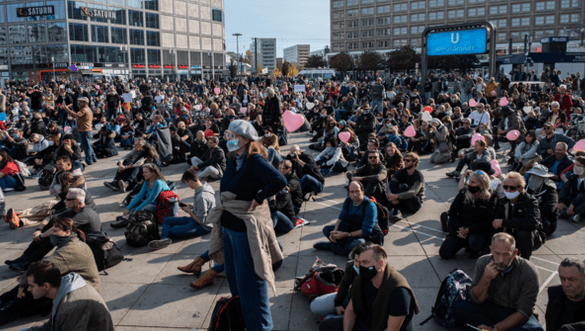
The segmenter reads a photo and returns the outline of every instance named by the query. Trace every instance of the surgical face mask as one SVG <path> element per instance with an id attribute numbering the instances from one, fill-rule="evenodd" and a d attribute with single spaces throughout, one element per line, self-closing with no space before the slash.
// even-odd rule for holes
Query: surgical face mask
<path id="1" fill-rule="evenodd" d="M 238 139 L 232 139 L 234 140 L 229 140 L 226 145 L 229 152 L 233 152 L 238 150 L 239 148 L 240 150 L 239 141 Z"/>
<path id="2" fill-rule="evenodd" d="M 361 276 L 363 280 L 370 280 L 374 277 L 375 277 L 378 272 L 375 268 L 375 266 L 367 267 L 360 266 L 359 271 L 359 275 Z"/>
<path id="3" fill-rule="evenodd" d="M 269 138 L 270 137 L 270 133 L 266 133 L 265 136 L 265 137 Z"/>
<path id="4" fill-rule="evenodd" d="M 393 125 L 390 123 L 386 123 L 387 128 L 388 127 L 391 127 Z"/>
<path id="5" fill-rule="evenodd" d="M 353 267 L 355 271 L 359 276 L 360 272 L 359 268 L 355 265 L 353 265 Z"/>
<path id="6" fill-rule="evenodd" d="M 520 194 L 520 191 L 511 192 L 505 191 L 503 192 L 508 200 L 513 200 L 517 198 Z"/>
<path id="7" fill-rule="evenodd" d="M 576 175 L 580 176 L 583 175 L 583 174 L 585 170 L 583 167 L 579 166 L 574 166 L 573 171 Z"/>

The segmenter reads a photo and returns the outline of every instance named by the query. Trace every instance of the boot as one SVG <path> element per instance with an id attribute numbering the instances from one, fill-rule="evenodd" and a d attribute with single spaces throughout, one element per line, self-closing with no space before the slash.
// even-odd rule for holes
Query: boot
<path id="1" fill-rule="evenodd" d="M 196 289 L 200 289 L 206 286 L 212 285 L 213 283 L 214 278 L 219 274 L 212 269 L 211 269 L 200 278 L 195 281 L 191 282 L 189 285 L 194 288 Z"/>
<path id="2" fill-rule="evenodd" d="M 186 266 L 179 266 L 178 269 L 179 270 L 186 273 L 192 273 L 195 275 L 200 275 L 202 266 L 206 263 L 200 256 L 197 256 L 196 259 Z"/>

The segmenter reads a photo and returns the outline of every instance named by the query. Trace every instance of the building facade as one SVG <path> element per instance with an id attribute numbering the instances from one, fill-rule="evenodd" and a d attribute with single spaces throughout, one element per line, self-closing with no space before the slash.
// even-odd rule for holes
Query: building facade
<path id="1" fill-rule="evenodd" d="M 411 0 L 331 0 L 331 53 L 345 52 L 356 54 L 368 49 L 387 52 L 408 45 L 420 51 L 423 31 L 429 27 L 483 21 L 491 21 L 497 28 L 497 50 L 507 51 L 510 37 L 513 43 L 513 52 L 524 48 L 524 35 L 531 37 L 533 50 L 540 46 L 540 39 L 549 36 L 570 36 L 569 49 L 581 46 L 585 24 L 585 1 L 580 0 Z"/>
<path id="2" fill-rule="evenodd" d="M 261 66 L 262 69 L 267 69 L 270 73 L 277 67 L 276 60 L 276 38 L 257 38 L 252 40 L 250 47 L 250 54 L 251 64 L 254 72 L 258 71 L 257 66 Z"/>
<path id="3" fill-rule="evenodd" d="M 310 52 L 310 45 L 306 44 L 302 45 L 296 45 L 289 47 L 283 49 L 283 57 L 285 61 L 295 64 L 298 68 L 304 67 L 308 60 Z"/>
<path id="4" fill-rule="evenodd" d="M 225 66 L 224 0 L 197 0 L 193 1 L 169 0 L 118 0 L 72 1 L 57 0 L 32 2 L 16 1 L 0 5 L 0 76 L 5 79 L 49 80 L 54 75 L 81 76 L 93 75 L 170 78 L 196 76 L 210 77 L 212 73 L 218 74 Z"/>

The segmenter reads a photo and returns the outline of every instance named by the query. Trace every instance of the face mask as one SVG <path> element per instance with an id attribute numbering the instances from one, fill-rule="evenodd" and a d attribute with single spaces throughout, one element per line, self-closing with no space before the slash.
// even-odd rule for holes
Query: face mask
<path id="1" fill-rule="evenodd" d="M 51 234 L 50 235 L 50 241 L 54 246 L 59 247 L 60 247 L 65 244 L 69 241 L 71 237 L 69 236 L 59 236 Z"/>
<path id="2" fill-rule="evenodd" d="M 530 177 L 528 181 L 527 186 L 534 191 L 539 191 L 544 182 L 545 179 L 541 177 L 533 175 L 533 176 Z"/>
<path id="3" fill-rule="evenodd" d="M 359 268 L 357 268 L 354 264 L 353 267 L 355 271 L 358 275 L 360 275 L 360 271 Z"/>
<path id="4" fill-rule="evenodd" d="M 578 166 L 574 166 L 573 171 L 576 175 L 580 176 L 583 175 L 583 174 L 585 170 L 583 167 Z"/>
<path id="5" fill-rule="evenodd" d="M 391 127 L 393 125 L 391 123 L 387 123 L 386 125 L 387 127 Z"/>
<path id="6" fill-rule="evenodd" d="M 478 186 L 469 186 L 468 184 L 468 191 L 475 194 L 476 193 L 480 191 L 482 189 Z"/>
<path id="7" fill-rule="evenodd" d="M 12 138 L 16 140 L 19 139 L 19 136 L 15 134 L 14 135 L 13 133 Z"/>
<path id="8" fill-rule="evenodd" d="M 326 114 L 322 114 L 319 116 L 324 117 L 326 116 Z"/>
<path id="9" fill-rule="evenodd" d="M 379 121 L 382 120 L 382 117 L 377 117 L 377 118 Z"/>
<path id="10" fill-rule="evenodd" d="M 238 139 L 232 139 L 234 140 L 229 140 L 226 145 L 229 152 L 233 152 L 238 150 L 239 148 L 240 150 L 239 141 Z"/>
<path id="11" fill-rule="evenodd" d="M 366 267 L 360 266 L 359 270 L 359 274 L 362 278 L 364 280 L 371 280 L 378 272 L 375 268 L 374 266 L 368 267 Z"/>
<path id="12" fill-rule="evenodd" d="M 505 191 L 503 192 L 508 200 L 513 200 L 517 198 L 520 194 L 520 191 L 511 192 Z"/>
<path id="13" fill-rule="evenodd" d="M 265 137 L 269 138 L 270 137 L 270 133 L 266 133 L 265 136 Z"/>

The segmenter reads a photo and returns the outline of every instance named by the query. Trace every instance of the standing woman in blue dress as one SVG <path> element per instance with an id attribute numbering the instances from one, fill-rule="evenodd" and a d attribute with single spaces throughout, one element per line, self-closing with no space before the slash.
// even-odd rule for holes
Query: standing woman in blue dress
<path id="1" fill-rule="evenodd" d="M 229 126 L 229 130 L 232 134 L 227 143 L 228 152 L 228 160 L 226 169 L 220 183 L 220 199 L 209 215 L 210 222 L 214 223 L 209 248 L 210 257 L 217 263 L 224 263 L 226 276 L 232 295 L 239 295 L 246 329 L 250 331 L 270 331 L 273 326 L 269 301 L 269 286 L 275 291 L 272 265 L 281 261 L 283 257 L 275 235 L 268 205 L 266 200 L 281 191 L 286 185 L 286 179 L 267 160 L 267 154 L 263 146 L 258 143 L 258 133 L 250 122 L 235 119 Z"/>

